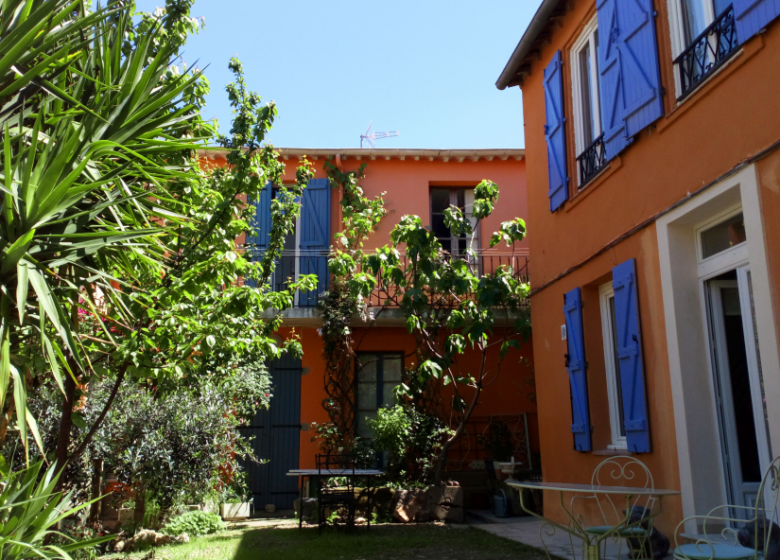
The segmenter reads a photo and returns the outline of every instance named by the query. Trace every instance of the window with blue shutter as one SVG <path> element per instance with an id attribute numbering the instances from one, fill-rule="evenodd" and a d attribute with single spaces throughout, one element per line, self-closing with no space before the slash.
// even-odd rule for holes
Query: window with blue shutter
<path id="1" fill-rule="evenodd" d="M 617 156 L 628 144 L 625 130 L 625 123 L 622 117 L 625 105 L 623 96 L 622 79 L 620 64 L 620 55 L 618 47 L 619 27 L 616 4 L 618 0 L 599 0 L 597 4 L 597 20 L 599 29 L 598 64 L 600 79 L 602 128 L 603 128 L 606 157 L 610 160 Z"/>
<path id="2" fill-rule="evenodd" d="M 584 337 L 582 317 L 582 301 L 580 288 L 576 288 L 564 295 L 564 309 L 567 344 L 566 366 L 569 376 L 571 391 L 572 415 L 572 424 L 571 429 L 574 436 L 574 446 L 577 451 L 585 452 L 591 450 L 591 431 L 589 417 L 587 381 L 587 364 L 585 358 Z"/>
<path id="3" fill-rule="evenodd" d="M 303 307 L 312 307 L 317 304 L 317 295 L 327 290 L 329 283 L 329 275 L 327 262 L 330 245 L 330 212 L 331 188 L 328 179 L 312 179 L 304 190 L 302 204 L 300 222 L 300 275 L 316 274 L 318 278 L 318 284 L 315 291 L 301 292 L 299 301 L 299 305 Z"/>
<path id="4" fill-rule="evenodd" d="M 597 4 L 597 15 L 600 32 L 600 43 L 598 48 L 602 116 L 606 154 L 608 159 L 612 159 L 626 147 L 633 136 L 662 116 L 663 112 L 662 96 L 652 0 L 599 0 Z"/>
<path id="5" fill-rule="evenodd" d="M 568 182 L 565 137 L 565 130 L 562 64 L 561 51 L 557 51 L 544 72 L 545 114 L 546 119 L 545 134 L 547 145 L 550 210 L 555 212 L 568 198 Z"/>
<path id="6" fill-rule="evenodd" d="M 734 15 L 736 23 L 737 36 L 741 43 L 745 42 L 759 31 L 768 25 L 771 21 L 780 16 L 780 0 L 733 0 Z"/>
<path id="7" fill-rule="evenodd" d="M 635 453 L 648 453 L 651 449 L 644 384 L 642 347 L 635 260 L 631 259 L 613 268 L 613 283 L 615 310 L 615 323 L 617 343 L 618 365 L 621 383 L 625 430 L 628 450 Z"/>
<path id="8" fill-rule="evenodd" d="M 268 245 L 271 229 L 271 203 L 273 196 L 273 184 L 269 181 L 262 189 L 258 200 L 249 202 L 255 207 L 255 214 L 251 224 L 255 232 L 248 232 L 246 237 L 245 248 L 248 254 L 249 260 L 254 261 L 260 260 Z M 254 286 L 254 281 L 248 281 L 246 284 Z"/>
<path id="9" fill-rule="evenodd" d="M 253 235 L 248 232 L 245 245 L 247 251 L 252 252 L 252 260 L 259 260 L 259 256 L 267 249 L 271 230 L 271 203 L 273 196 L 273 184 L 269 181 L 261 191 L 259 200 L 249 202 L 256 208 L 254 219 L 251 225 L 255 231 Z"/>
<path id="10" fill-rule="evenodd" d="M 618 17 L 620 30 L 618 47 L 621 56 L 622 80 L 625 104 L 623 118 L 626 124 L 626 134 L 630 139 L 663 115 L 662 93 L 656 37 L 654 12 L 652 0 L 624 0 L 619 2 Z"/>

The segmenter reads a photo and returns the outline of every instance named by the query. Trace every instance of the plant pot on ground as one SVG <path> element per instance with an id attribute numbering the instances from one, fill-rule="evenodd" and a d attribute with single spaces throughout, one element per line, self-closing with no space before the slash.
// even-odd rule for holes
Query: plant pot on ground
<path id="1" fill-rule="evenodd" d="M 220 512 L 222 519 L 226 520 L 239 519 L 245 519 L 250 517 L 252 502 L 239 502 L 237 503 L 223 503 L 220 507 Z"/>

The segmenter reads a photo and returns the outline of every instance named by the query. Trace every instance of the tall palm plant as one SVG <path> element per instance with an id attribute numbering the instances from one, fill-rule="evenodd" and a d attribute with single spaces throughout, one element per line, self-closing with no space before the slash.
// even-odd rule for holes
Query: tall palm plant
<path id="1" fill-rule="evenodd" d="M 2 147 L 0 229 L 0 401 L 0 442 L 15 407 L 21 439 L 26 442 L 28 426 L 41 447 L 34 418 L 26 409 L 26 368 L 32 358 L 22 350 L 38 347 L 66 398 L 66 406 L 73 407 L 73 392 L 82 372 L 92 371 L 79 327 L 79 314 L 101 319 L 108 303 L 127 323 L 134 320 L 120 299 L 121 287 L 137 285 L 150 274 L 163 274 L 169 256 L 177 252 L 160 235 L 163 226 L 185 220 L 175 196 L 168 188 L 197 173 L 190 155 L 201 138 L 214 132 L 199 119 L 197 105 L 190 102 L 197 94 L 199 73 L 172 71 L 171 65 L 182 42 L 171 37 L 164 22 L 147 23 L 142 31 L 133 23 L 133 7 L 115 2 L 98 12 L 88 12 L 84 1 L 45 0 L 3 0 L 0 16 L 0 115 Z M 103 324 L 102 341 L 113 344 L 112 328 Z"/>

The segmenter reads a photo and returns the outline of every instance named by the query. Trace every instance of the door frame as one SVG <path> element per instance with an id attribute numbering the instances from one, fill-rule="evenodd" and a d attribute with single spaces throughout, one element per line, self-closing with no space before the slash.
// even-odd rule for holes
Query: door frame
<path id="1" fill-rule="evenodd" d="M 768 430 L 761 392 L 763 381 L 761 372 L 756 361 L 757 351 L 754 335 L 752 312 L 750 306 L 746 272 L 750 267 L 749 263 L 744 263 L 739 266 L 725 271 L 735 270 L 738 280 L 703 280 L 703 291 L 707 306 L 708 324 L 711 329 L 707 341 L 711 357 L 711 368 L 716 408 L 720 409 L 719 422 L 722 442 L 726 448 L 722 453 L 725 468 L 732 476 L 725 476 L 726 493 L 730 495 L 729 504 L 750 507 L 752 503 L 744 502 L 741 490 L 733 485 L 740 480 L 745 484 L 739 457 L 739 443 L 735 431 L 734 404 L 730 381 L 723 373 L 730 369 L 728 363 L 724 363 L 724 355 L 711 345 L 714 338 L 719 346 L 726 344 L 722 322 L 715 322 L 715 317 L 723 314 L 721 294 L 713 297 L 713 288 L 726 287 L 737 288 L 743 323 L 742 333 L 744 338 L 755 433 L 758 449 L 760 469 L 762 474 L 771 462 L 768 444 Z M 716 382 L 720 388 L 715 387 Z"/>
<path id="2" fill-rule="evenodd" d="M 777 331 L 768 264 L 758 178 L 755 164 L 751 164 L 688 200 L 658 219 L 655 224 L 656 230 L 671 390 L 683 513 L 684 518 L 704 513 L 726 501 L 722 464 L 710 458 L 721 450 L 712 399 L 701 399 L 702 386 L 711 386 L 705 317 L 702 307 L 703 299 L 695 231 L 705 222 L 741 207 L 745 218 L 747 242 L 733 249 L 746 251 L 749 258 L 754 300 L 761 371 L 766 372 L 780 371 Z M 780 426 L 780 379 L 767 374 L 764 379 L 769 426 Z M 771 449 L 780 450 L 780 429 L 772 429 L 768 435 Z M 688 521 L 685 531 L 694 533 L 698 530 L 694 521 Z"/>

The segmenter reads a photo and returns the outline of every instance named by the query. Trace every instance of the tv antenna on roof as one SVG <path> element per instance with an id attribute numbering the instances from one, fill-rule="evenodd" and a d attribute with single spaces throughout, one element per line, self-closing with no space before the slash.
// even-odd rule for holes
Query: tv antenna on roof
<path id="1" fill-rule="evenodd" d="M 370 122 L 365 134 L 360 135 L 361 142 L 359 147 L 364 148 L 364 140 L 371 148 L 375 148 L 375 140 L 391 137 L 399 137 L 399 131 L 377 132 L 371 132 L 372 121 Z"/>

